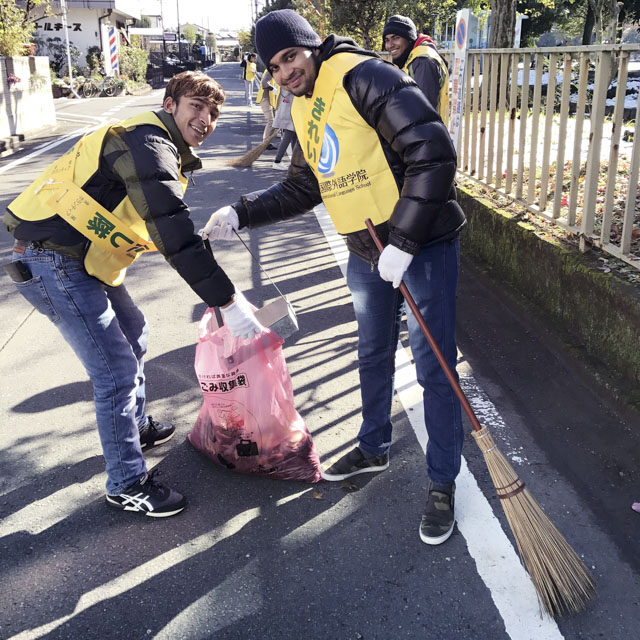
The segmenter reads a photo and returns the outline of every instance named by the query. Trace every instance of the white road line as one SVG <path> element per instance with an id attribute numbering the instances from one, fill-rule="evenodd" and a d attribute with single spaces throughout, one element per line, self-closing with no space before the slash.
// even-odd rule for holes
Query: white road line
<path id="1" fill-rule="evenodd" d="M 469 552 L 476 563 L 478 574 L 489 589 L 492 599 L 504 622 L 506 631 L 513 640 L 559 640 L 563 637 L 555 621 L 548 616 L 541 614 L 534 588 L 513 547 L 463 458 L 461 471 L 457 479 L 456 508 L 458 529 L 466 540 Z M 424 452 L 428 438 L 425 430 L 421 387 L 417 383 L 414 367 L 405 349 L 399 341 L 396 353 L 396 391 Z M 347 253 L 343 239 L 337 233 L 324 206 L 320 205 L 315 210 L 316 217 L 342 271 L 346 275 Z M 503 424 L 498 412 L 478 386 L 470 373 L 461 371 L 465 391 L 472 405 L 475 399 L 484 409 L 483 421 L 490 429 L 495 424 Z M 418 523 L 416 523 L 416 537 L 418 534 Z"/>
<path id="2" fill-rule="evenodd" d="M 92 131 L 107 123 L 109 118 L 107 116 L 114 112 L 130 106 L 137 102 L 137 97 L 123 103 L 117 107 L 113 108 L 99 116 L 95 116 L 62 112 L 55 114 L 57 118 L 66 122 L 70 121 L 75 122 L 79 119 L 85 119 L 91 121 L 91 125 L 68 134 L 56 140 L 34 149 L 31 153 L 8 164 L 0 168 L 0 175 L 68 141 Z"/>
<path id="3" fill-rule="evenodd" d="M 56 114 L 56 119 L 69 122 L 77 122 L 79 118 L 81 120 L 85 119 L 98 124 L 102 124 L 105 119 L 101 116 L 95 116 L 80 114 L 75 114 L 63 112 L 63 113 Z"/>
<path id="4" fill-rule="evenodd" d="M 31 160 L 45 152 L 67 142 L 75 137 L 79 137 L 89 132 L 98 128 L 98 125 L 92 125 L 81 129 L 79 129 L 67 135 L 41 147 L 25 156 L 14 161 L 0 168 L 0 175 L 26 162 Z"/>

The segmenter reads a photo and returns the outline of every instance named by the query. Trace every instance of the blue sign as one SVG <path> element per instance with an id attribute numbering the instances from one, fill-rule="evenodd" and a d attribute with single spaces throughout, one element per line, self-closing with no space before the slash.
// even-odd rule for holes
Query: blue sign
<path id="1" fill-rule="evenodd" d="M 456 42 L 459 48 L 463 48 L 466 38 L 466 24 L 464 20 L 465 19 L 461 19 L 458 25 L 456 32 Z"/>

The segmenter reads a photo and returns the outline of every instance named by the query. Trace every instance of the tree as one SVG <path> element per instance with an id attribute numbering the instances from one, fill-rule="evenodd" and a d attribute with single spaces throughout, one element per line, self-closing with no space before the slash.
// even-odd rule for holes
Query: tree
<path id="1" fill-rule="evenodd" d="M 181 35 L 192 45 L 196 40 L 196 29 L 193 25 L 189 24 L 185 24 L 181 29 Z"/>
<path id="2" fill-rule="evenodd" d="M 360 41 L 365 49 L 373 49 L 376 42 L 380 41 L 386 10 L 386 0 L 332 0 L 329 11 L 333 28 L 337 33 L 354 35 L 356 39 Z"/>
<path id="3" fill-rule="evenodd" d="M 151 19 L 150 17 L 145 15 L 141 15 L 140 19 L 136 19 L 133 26 L 136 28 L 150 28 L 151 26 Z"/>
<path id="4" fill-rule="evenodd" d="M 121 46 L 119 53 L 119 61 L 120 73 L 138 82 L 142 82 L 146 79 L 146 75 L 148 60 L 148 53 L 138 46 Z"/>
<path id="5" fill-rule="evenodd" d="M 330 23 L 330 6 L 333 0 L 296 0 L 294 8 L 301 15 L 306 18 L 313 28 L 323 40 L 328 36 L 330 31 L 333 29 Z"/>
<path id="6" fill-rule="evenodd" d="M 514 36 L 516 17 L 516 10 L 517 0 L 490 0 L 491 18 L 491 25 L 488 46 L 490 48 L 512 48 L 514 43 Z"/>
<path id="7" fill-rule="evenodd" d="M 216 50 L 217 48 L 217 42 L 215 36 L 212 32 L 209 32 L 206 37 L 205 39 L 205 43 L 207 47 L 208 47 L 212 50 Z"/>
<path id="8" fill-rule="evenodd" d="M 252 36 L 254 31 L 239 30 L 237 35 L 239 43 L 243 51 L 253 51 L 254 48 Z"/>
<path id="9" fill-rule="evenodd" d="M 87 49 L 87 53 L 85 58 L 89 69 L 91 71 L 102 69 L 104 68 L 104 55 L 100 47 L 96 46 L 92 46 Z"/>
<path id="10" fill-rule="evenodd" d="M 433 35 L 437 25 L 455 22 L 455 16 L 460 4 L 468 8 L 471 3 L 467 2 L 459 2 L 456 0 L 387 0 L 387 8 L 386 17 L 396 14 L 407 16 L 413 20 L 417 27 L 419 32 L 425 33 Z"/>
<path id="11" fill-rule="evenodd" d="M 24 55 L 25 51 L 32 42 L 35 29 L 35 20 L 50 13 L 51 7 L 51 0 L 27 0 L 22 6 L 18 6 L 15 0 L 0 0 L 0 55 L 7 56 Z"/>

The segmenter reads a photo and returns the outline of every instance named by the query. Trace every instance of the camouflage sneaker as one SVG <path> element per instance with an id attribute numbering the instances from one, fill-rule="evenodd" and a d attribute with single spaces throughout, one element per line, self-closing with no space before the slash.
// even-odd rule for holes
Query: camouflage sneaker
<path id="1" fill-rule="evenodd" d="M 369 473 L 382 471 L 388 468 L 389 464 L 389 453 L 380 456 L 370 457 L 365 457 L 364 453 L 357 447 L 352 450 L 343 456 L 328 469 L 321 473 L 324 480 L 331 481 L 340 481 L 362 473 Z"/>
<path id="2" fill-rule="evenodd" d="M 454 507 L 454 503 L 455 483 L 449 486 L 443 485 L 436 485 L 430 481 L 428 492 L 428 499 L 424 514 L 421 519 L 420 530 L 420 537 L 423 542 L 430 545 L 438 545 L 446 541 L 452 534 L 455 522 Z"/>

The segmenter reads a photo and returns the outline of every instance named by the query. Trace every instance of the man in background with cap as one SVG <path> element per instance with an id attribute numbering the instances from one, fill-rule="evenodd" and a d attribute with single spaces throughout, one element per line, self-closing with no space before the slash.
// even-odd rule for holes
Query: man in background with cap
<path id="1" fill-rule="evenodd" d="M 363 473 L 382 471 L 388 467 L 392 432 L 390 416 L 394 386 L 395 356 L 402 313 L 401 280 L 406 283 L 453 371 L 456 365 L 455 304 L 459 256 L 459 232 L 466 220 L 456 200 L 453 184 L 457 160 L 447 129 L 418 86 L 404 73 L 347 38 L 331 35 L 323 43 L 306 20 L 291 9 L 269 12 L 257 22 L 255 35 L 258 54 L 278 84 L 295 96 L 291 112 L 299 142 L 284 182 L 241 197 L 239 201 L 214 213 L 201 233 L 210 238 L 231 239 L 234 230 L 277 222 L 308 211 L 324 201 L 338 232 L 345 236 L 349 252 L 347 277 L 358 325 L 358 354 L 363 419 L 357 446 L 322 473 L 325 480 L 338 481 Z M 418 531 L 426 544 L 440 544 L 450 537 L 454 527 L 454 482 L 460 468 L 463 433 L 459 403 L 413 316 L 408 312 L 410 342 L 424 396 L 426 424 L 429 435 L 426 464 L 429 477 L 427 504 Z M 365 226 L 365 218 L 371 218 L 386 249 L 379 254 Z"/>
<path id="2" fill-rule="evenodd" d="M 439 54 L 433 40 L 425 34 L 418 34 L 415 24 L 410 18 L 400 15 L 394 15 L 388 20 L 383 29 L 383 38 L 385 50 L 390 53 L 394 64 L 407 73 L 417 83 L 433 106 L 437 109 L 444 123 L 448 123 L 448 97 L 449 75 L 446 64 Z"/>

